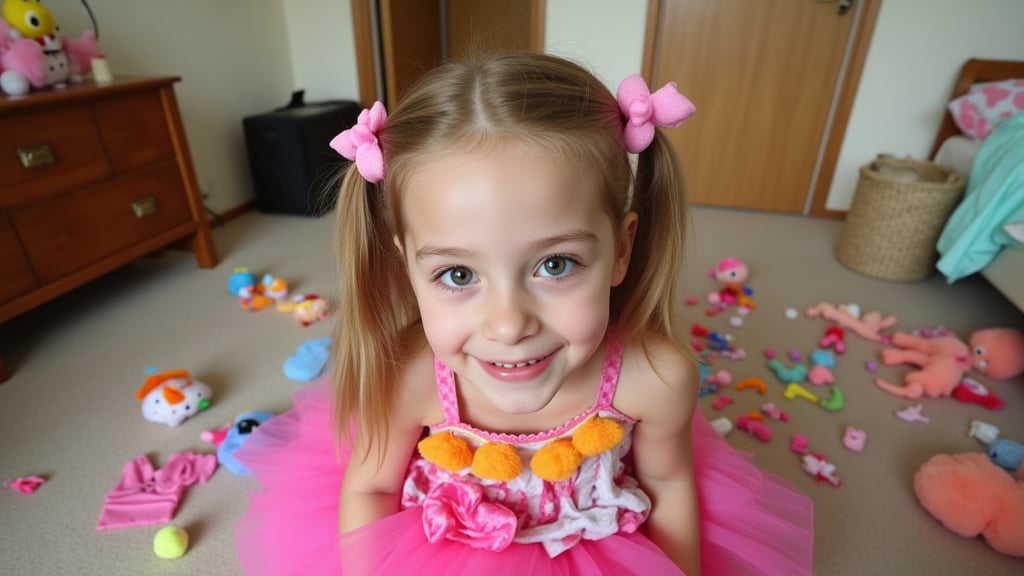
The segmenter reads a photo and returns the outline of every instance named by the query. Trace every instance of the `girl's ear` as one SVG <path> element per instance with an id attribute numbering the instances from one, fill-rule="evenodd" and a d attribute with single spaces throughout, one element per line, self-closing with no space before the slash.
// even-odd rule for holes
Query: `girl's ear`
<path id="1" fill-rule="evenodd" d="M 393 241 L 400 254 L 404 259 L 404 249 L 403 244 L 397 234 L 393 236 Z"/>
<path id="2" fill-rule="evenodd" d="M 611 286 L 616 287 L 622 282 L 628 269 L 635 237 L 638 221 L 638 214 L 632 211 L 627 213 L 624 217 L 618 232 L 618 240 L 616 249 L 615 260 L 613 266 L 611 280 Z"/>

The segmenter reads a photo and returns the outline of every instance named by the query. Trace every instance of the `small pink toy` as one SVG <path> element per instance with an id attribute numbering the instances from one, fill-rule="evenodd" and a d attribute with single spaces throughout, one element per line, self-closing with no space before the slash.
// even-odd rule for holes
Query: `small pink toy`
<path id="1" fill-rule="evenodd" d="M 764 350 L 764 357 L 769 360 L 772 360 L 776 358 L 776 352 L 773 348 L 769 348 Z"/>
<path id="2" fill-rule="evenodd" d="M 687 306 L 694 306 L 698 304 L 699 303 L 699 299 L 691 296 L 691 297 L 686 298 L 685 302 Z"/>
<path id="3" fill-rule="evenodd" d="M 827 366 L 817 365 L 812 367 L 808 373 L 808 381 L 817 386 L 823 386 L 834 382 L 834 374 Z"/>
<path id="4" fill-rule="evenodd" d="M 1004 380 L 1013 378 L 1024 373 L 1024 333 L 1012 328 L 990 328 L 974 332 L 969 339 L 969 345 L 972 357 L 972 366 L 983 374 L 997 380 Z"/>
<path id="5" fill-rule="evenodd" d="M 845 353 L 845 332 L 838 326 L 830 326 L 826 331 L 824 336 L 819 342 L 819 346 L 824 349 L 833 348 L 837 354 L 841 355 Z"/>
<path id="6" fill-rule="evenodd" d="M 749 270 L 742 260 L 730 257 L 722 260 L 713 268 L 708 271 L 708 276 L 724 286 L 720 291 L 709 293 L 708 298 L 709 303 L 717 305 L 721 304 L 726 306 L 735 305 L 751 309 L 756 308 L 756 303 L 749 298 L 754 292 L 744 285 L 749 277 Z"/>
<path id="7" fill-rule="evenodd" d="M 720 396 L 712 403 L 712 407 L 717 410 L 721 410 L 733 402 L 733 398 L 726 396 Z"/>
<path id="8" fill-rule="evenodd" d="M 761 411 L 771 419 L 787 422 L 790 420 L 788 413 L 778 407 L 773 403 L 766 403 L 761 407 Z"/>
<path id="9" fill-rule="evenodd" d="M 39 476 L 30 476 L 28 477 L 21 477 L 14 480 L 4 481 L 4 485 L 26 495 L 33 494 L 40 486 L 46 482 L 46 479 Z"/>
<path id="10" fill-rule="evenodd" d="M 842 442 L 845 447 L 854 452 L 860 452 L 864 449 L 866 441 L 866 434 L 864 430 L 851 426 L 847 426 L 845 430 Z"/>
<path id="11" fill-rule="evenodd" d="M 763 423 L 749 417 L 745 415 L 737 416 L 736 423 L 737 428 L 745 431 L 752 436 L 763 442 L 771 441 L 772 435 L 771 429 Z"/>
<path id="12" fill-rule="evenodd" d="M 921 403 L 915 405 L 906 407 L 896 413 L 897 417 L 907 422 L 912 423 L 916 422 L 923 423 L 929 423 L 930 419 L 922 414 L 923 406 Z"/>
<path id="13" fill-rule="evenodd" d="M 720 370 L 715 373 L 708 376 L 704 381 L 708 384 L 713 384 L 719 387 L 727 387 L 732 384 L 733 378 L 731 374 L 724 370 Z"/>
<path id="14" fill-rule="evenodd" d="M 229 423 L 220 428 L 210 431 L 204 431 L 200 433 L 200 440 L 204 442 L 210 443 L 217 447 L 223 442 L 231 428 L 233 424 Z"/>
<path id="15" fill-rule="evenodd" d="M 808 441 L 805 435 L 799 434 L 794 434 L 791 439 L 790 450 L 798 454 L 806 454 L 808 447 Z"/>

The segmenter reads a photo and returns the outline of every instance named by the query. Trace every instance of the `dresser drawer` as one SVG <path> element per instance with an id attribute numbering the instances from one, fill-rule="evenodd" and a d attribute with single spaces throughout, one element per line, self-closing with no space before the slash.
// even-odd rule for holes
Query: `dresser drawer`
<path id="1" fill-rule="evenodd" d="M 30 199 L 44 196 L 73 187 L 101 180 L 109 176 L 110 172 L 90 105 L 80 105 L 67 108 L 0 117 L 0 192 L 0 208 L 11 206 Z"/>
<path id="2" fill-rule="evenodd" d="M 123 173 L 174 158 L 174 149 L 159 92 L 150 92 L 105 100 L 97 103 L 95 109 L 97 120 L 110 162 L 115 173 Z"/>
<path id="3" fill-rule="evenodd" d="M 30 264 L 22 248 L 21 243 L 7 215 L 0 214 L 0 303 L 6 302 L 30 291 L 38 286 L 38 282 L 35 277 Z"/>
<path id="4" fill-rule="evenodd" d="M 176 164 L 167 164 L 99 185 L 31 204 L 13 211 L 12 217 L 15 228 L 22 239 L 30 260 L 42 283 L 48 283 L 87 265 L 191 220 L 191 216 L 183 183 Z"/>

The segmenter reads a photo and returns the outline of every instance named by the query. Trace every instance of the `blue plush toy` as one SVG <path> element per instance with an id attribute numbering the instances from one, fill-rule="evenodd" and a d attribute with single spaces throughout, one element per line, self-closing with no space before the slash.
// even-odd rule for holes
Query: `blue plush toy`
<path id="1" fill-rule="evenodd" d="M 235 458 L 235 454 L 238 450 L 258 427 L 271 419 L 274 415 L 266 411 L 250 410 L 239 415 L 233 423 L 223 441 L 218 445 L 217 458 L 220 465 L 226 468 L 231 472 L 238 475 L 251 475 L 251 471 Z"/>
<path id="2" fill-rule="evenodd" d="M 228 290 L 233 296 L 241 297 L 243 289 L 255 286 L 257 282 L 256 276 L 250 272 L 248 268 L 242 267 L 234 269 L 232 274 L 229 278 L 228 283 Z"/>

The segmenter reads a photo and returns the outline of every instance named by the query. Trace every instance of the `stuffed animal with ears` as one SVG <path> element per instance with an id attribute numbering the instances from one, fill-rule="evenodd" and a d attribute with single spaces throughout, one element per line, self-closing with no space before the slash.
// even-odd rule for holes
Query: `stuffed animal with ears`
<path id="1" fill-rule="evenodd" d="M 905 376 L 905 386 L 892 385 L 879 377 L 875 383 L 882 389 L 899 396 L 910 398 L 949 396 L 972 367 L 990 378 L 1001 380 L 1013 378 L 1024 373 L 1024 333 L 1010 328 L 990 328 L 974 332 L 966 344 L 954 336 L 945 336 L 922 338 L 899 332 L 893 335 L 892 342 L 895 347 L 882 350 L 882 360 L 885 365 L 911 364 L 921 368 Z"/>
<path id="2" fill-rule="evenodd" d="M 52 86 L 61 87 L 68 81 L 77 82 L 91 69 L 91 58 L 98 55 L 96 38 L 91 31 L 87 31 L 77 40 L 59 35 L 59 29 L 51 12 L 37 0 L 3 0 L 0 24 L 0 90 L 9 95 L 25 95 L 32 89 L 41 89 Z"/>

